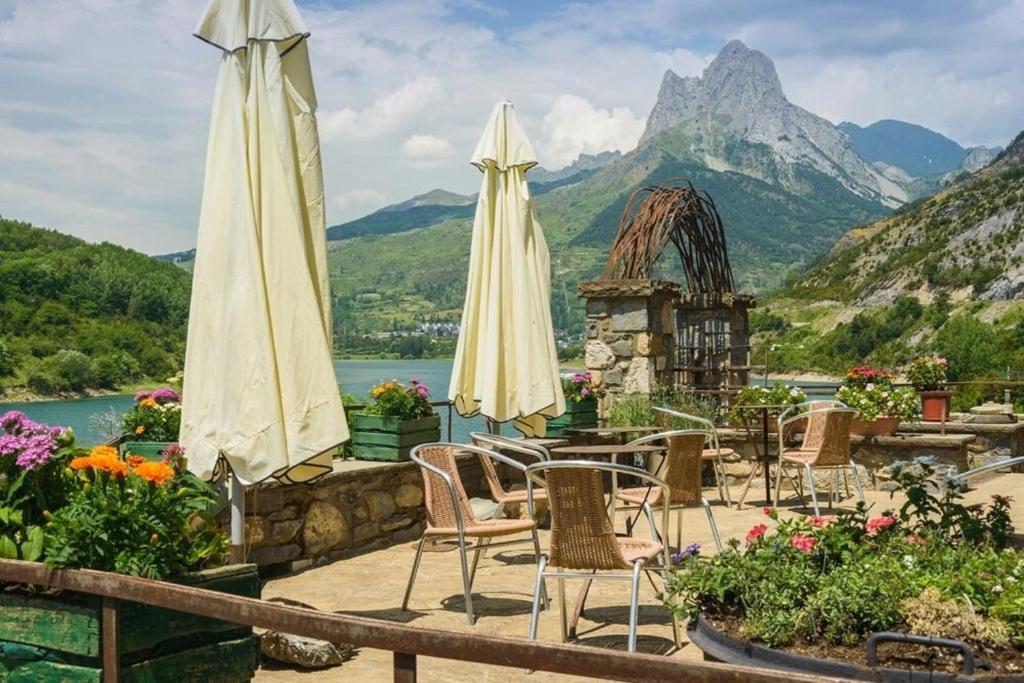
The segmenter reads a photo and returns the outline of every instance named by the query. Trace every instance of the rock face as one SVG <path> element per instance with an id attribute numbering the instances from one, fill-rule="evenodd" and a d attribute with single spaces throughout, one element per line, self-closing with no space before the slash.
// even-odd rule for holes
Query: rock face
<path id="1" fill-rule="evenodd" d="M 714 168 L 754 171 L 758 177 L 775 172 L 783 185 L 792 190 L 800 189 L 797 179 L 787 166 L 806 165 L 837 180 L 858 195 L 895 207 L 908 199 L 902 187 L 880 173 L 857 154 L 846 135 L 828 121 L 792 104 L 786 99 L 772 61 L 761 52 L 748 48 L 736 39 L 726 45 L 700 78 L 692 77 L 682 78 L 670 70 L 664 76 L 658 97 L 641 140 L 641 144 L 664 132 L 686 123 L 688 136 L 697 142 L 695 151 L 705 151 L 705 163 Z M 761 159 L 756 169 L 737 168 L 736 159 L 722 155 L 722 146 L 714 141 L 723 134 L 765 146 L 771 153 L 774 168 L 765 168 Z"/>
<path id="2" fill-rule="evenodd" d="M 333 643 L 274 631 L 270 631 L 261 635 L 261 652 L 264 657 L 277 661 L 310 669 L 321 669 L 340 665 L 352 657 L 355 650 L 353 645 L 345 643 Z"/>

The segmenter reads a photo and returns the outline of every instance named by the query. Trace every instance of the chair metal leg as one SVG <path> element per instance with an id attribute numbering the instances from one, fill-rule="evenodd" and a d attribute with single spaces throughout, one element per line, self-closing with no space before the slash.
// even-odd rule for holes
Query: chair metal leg
<path id="1" fill-rule="evenodd" d="M 491 543 L 491 538 L 482 538 L 477 541 L 474 551 L 474 555 L 471 567 L 469 584 L 471 589 L 475 580 L 475 576 L 481 555 L 485 553 L 487 546 Z"/>
<path id="2" fill-rule="evenodd" d="M 712 509 L 708 501 L 702 498 L 702 504 L 706 512 L 716 548 L 719 553 L 722 549 L 722 544 L 716 522 L 714 518 Z"/>
<path id="3" fill-rule="evenodd" d="M 683 507 L 678 507 L 676 514 L 676 545 L 677 551 L 682 551 L 682 535 L 683 513 Z"/>
<path id="4" fill-rule="evenodd" d="M 861 503 L 866 503 L 865 497 L 856 464 L 851 463 L 849 466 L 852 472 L 856 491 Z"/>
<path id="5" fill-rule="evenodd" d="M 731 494 L 729 489 L 727 468 L 725 460 L 720 457 L 716 459 L 721 473 L 720 488 L 724 491 L 725 497 L 724 499 L 727 507 L 731 507 Z"/>
<path id="6" fill-rule="evenodd" d="M 426 536 L 422 536 L 417 546 L 413 565 L 402 604 L 401 610 L 406 611 L 408 607 L 408 603 L 410 599 L 415 579 L 417 575 L 420 564 L 424 544 L 426 540 Z"/>
<path id="7" fill-rule="evenodd" d="M 712 461 L 717 490 L 718 488 L 719 499 L 726 503 L 726 494 L 723 485 L 723 481 L 721 469 L 721 457 L 717 457 Z"/>
<path id="8" fill-rule="evenodd" d="M 559 592 L 560 612 L 560 618 L 562 642 L 567 642 L 568 638 L 568 613 L 565 583 L 564 577 L 557 578 Z"/>
<path id="9" fill-rule="evenodd" d="M 821 516 L 813 475 L 813 469 L 809 463 L 804 463 L 804 468 L 805 468 L 808 480 L 808 486 L 810 490 L 813 506 L 815 516 Z"/>
<path id="10" fill-rule="evenodd" d="M 541 553 L 539 541 L 539 537 L 536 527 L 532 531 L 532 537 L 535 555 L 535 559 L 539 564 L 543 556 Z M 548 595 L 546 589 L 546 584 L 541 574 L 541 591 L 544 609 L 548 609 L 550 607 Z M 546 563 L 546 556 L 543 561 Z"/>
<path id="11" fill-rule="evenodd" d="M 781 494 L 781 488 L 784 466 L 781 461 L 776 464 L 776 481 L 775 486 L 774 507 L 778 508 Z"/>
<path id="12" fill-rule="evenodd" d="M 650 503 L 644 503 L 643 510 L 647 518 L 650 529 L 652 535 L 652 539 L 658 542 L 663 542 L 662 537 L 663 534 L 658 531 L 652 509 Z M 668 530 L 664 530 L 664 535 L 667 535 Z"/>
<path id="13" fill-rule="evenodd" d="M 474 626 L 474 619 L 471 594 L 471 578 L 469 570 L 466 544 L 464 536 L 459 536 L 459 544 L 460 558 L 463 581 L 466 612 L 468 624 Z"/>
<path id="14" fill-rule="evenodd" d="M 672 620 L 674 646 L 677 650 L 682 647 L 681 632 L 679 620 L 676 614 L 675 610 L 669 609 Z M 666 591 L 667 593 L 670 579 L 668 568 L 664 568 L 661 572 L 662 577 Z"/>
<path id="15" fill-rule="evenodd" d="M 628 652 L 635 652 L 637 635 L 639 588 L 639 581 L 642 562 L 638 561 L 633 563 L 633 572 L 631 582 L 631 590 L 628 639 L 627 648 Z"/>
<path id="16" fill-rule="evenodd" d="M 541 597 L 544 592 L 544 575 L 548 560 L 547 555 L 540 555 L 539 557 L 536 581 L 531 616 L 529 635 L 530 639 L 536 639 L 538 627 Z M 546 594 L 544 599 L 546 600 Z"/>

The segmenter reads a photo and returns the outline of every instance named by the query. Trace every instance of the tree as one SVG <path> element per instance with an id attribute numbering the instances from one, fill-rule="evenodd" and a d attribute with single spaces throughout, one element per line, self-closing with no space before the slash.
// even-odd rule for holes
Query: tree
<path id="1" fill-rule="evenodd" d="M 44 364 L 58 384 L 57 389 L 64 389 L 81 390 L 91 385 L 93 379 L 91 359 L 85 354 L 76 350 L 63 349 L 45 360 Z"/>
<path id="2" fill-rule="evenodd" d="M 17 360 L 14 354 L 7 346 L 3 338 L 0 338 L 0 378 L 13 375 L 17 369 Z"/>
<path id="3" fill-rule="evenodd" d="M 941 355 L 946 357 L 949 362 L 948 376 L 951 381 L 959 381 L 975 379 L 990 375 L 997 369 L 999 347 L 996 334 L 992 327 L 972 317 L 965 315 L 958 315 L 950 318 L 937 334 L 935 342 L 935 350 Z"/>

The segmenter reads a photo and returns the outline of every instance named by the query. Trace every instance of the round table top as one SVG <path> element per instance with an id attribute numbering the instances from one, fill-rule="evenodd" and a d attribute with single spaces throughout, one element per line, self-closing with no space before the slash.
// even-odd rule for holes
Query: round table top
<path id="1" fill-rule="evenodd" d="M 550 448 L 567 445 L 571 442 L 565 438 L 535 437 L 521 439 L 525 443 L 540 446 L 546 448 Z"/>
<path id="2" fill-rule="evenodd" d="M 552 455 L 596 455 L 594 456 L 650 453 L 661 452 L 666 449 L 662 446 L 657 446 L 646 444 L 633 445 L 625 444 L 598 444 L 596 445 L 587 445 L 565 446 L 551 449 Z"/>
<path id="3" fill-rule="evenodd" d="M 597 427 L 575 428 L 570 431 L 581 434 L 619 434 L 642 433 L 655 433 L 664 431 L 663 428 L 655 426 L 625 426 L 621 427 Z"/>

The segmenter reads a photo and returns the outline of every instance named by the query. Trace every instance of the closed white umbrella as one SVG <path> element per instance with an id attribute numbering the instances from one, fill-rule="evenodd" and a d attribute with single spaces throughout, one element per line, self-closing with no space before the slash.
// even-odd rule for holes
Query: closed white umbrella
<path id="1" fill-rule="evenodd" d="M 462 415 L 482 414 L 499 423 L 511 420 L 528 436 L 545 434 L 545 417 L 556 417 L 565 411 L 550 311 L 550 257 L 540 224 L 536 220 L 526 178 L 527 170 L 537 163 L 532 147 L 517 120 L 511 102 L 498 102 L 470 161 L 484 173 L 475 216 L 465 303 L 448 396 Z"/>
<path id="2" fill-rule="evenodd" d="M 331 470 L 330 451 L 349 437 L 332 361 L 332 334 L 320 149 L 315 115 L 316 103 L 306 44 L 307 31 L 292 0 L 212 0 L 195 31 L 197 36 L 222 50 L 211 124 L 187 339 L 181 440 L 187 451 L 191 471 L 204 478 L 213 477 L 220 462 L 228 463 L 235 483 L 250 483 L 276 477 L 288 482 L 305 480 Z"/>

